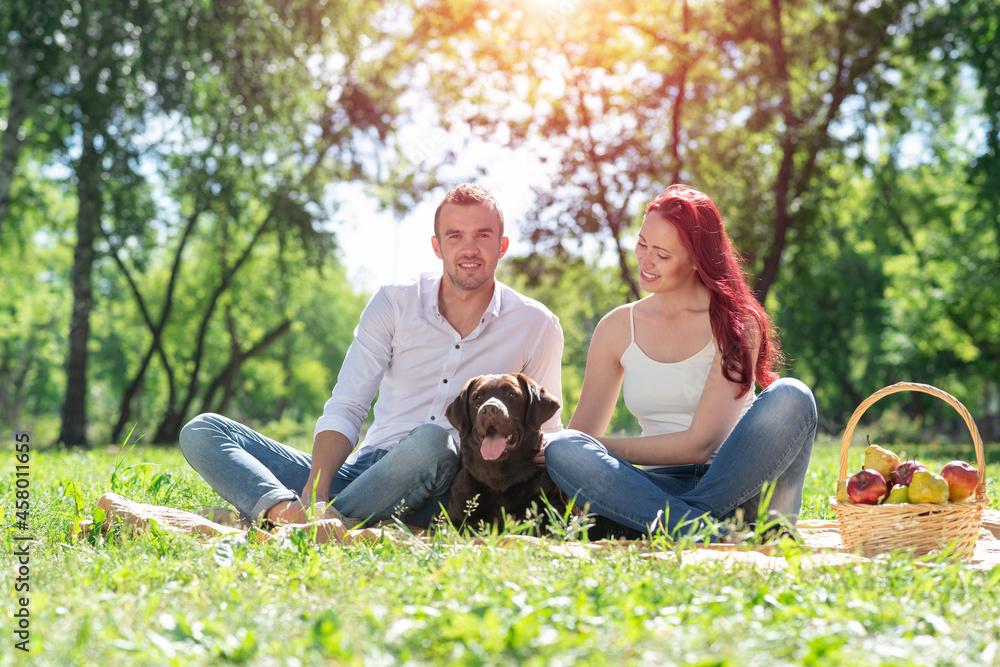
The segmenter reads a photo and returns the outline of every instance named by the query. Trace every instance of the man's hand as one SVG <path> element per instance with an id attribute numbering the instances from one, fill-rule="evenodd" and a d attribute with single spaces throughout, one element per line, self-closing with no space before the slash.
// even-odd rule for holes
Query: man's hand
<path id="1" fill-rule="evenodd" d="M 327 500 L 317 500 L 309 512 L 300 500 L 287 500 L 280 502 L 268 510 L 265 516 L 267 520 L 276 525 L 293 524 L 305 524 L 310 520 L 314 520 L 322 517 L 326 508 Z"/>
<path id="2" fill-rule="evenodd" d="M 329 482 L 320 479 L 320 470 L 313 470 L 304 487 L 299 497 L 299 502 L 301 507 L 306 507 L 313 506 L 318 507 L 318 510 L 321 514 L 329 500 Z"/>
<path id="3" fill-rule="evenodd" d="M 353 447 L 350 441 L 340 433 L 332 431 L 322 431 L 315 438 L 309 477 L 298 500 L 282 501 L 267 510 L 264 517 L 273 524 L 305 523 L 310 519 L 322 515 L 329 500 L 329 489 L 334 476 L 349 455 Z M 307 508 L 311 503 L 316 503 L 312 511 L 307 512 Z"/>

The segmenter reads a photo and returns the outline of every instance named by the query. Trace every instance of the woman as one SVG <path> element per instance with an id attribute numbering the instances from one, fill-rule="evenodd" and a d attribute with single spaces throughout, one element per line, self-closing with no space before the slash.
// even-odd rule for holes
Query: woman
<path id="1" fill-rule="evenodd" d="M 802 489 L 816 430 L 816 406 L 810 390 L 796 379 L 779 379 L 775 369 L 781 354 L 769 317 L 750 292 L 718 210 L 708 196 L 688 186 L 674 184 L 648 206 L 635 248 L 641 285 L 650 295 L 637 302 L 616 308 L 599 322 L 591 343 L 580 401 L 567 429 L 553 438 L 538 457 L 558 486 L 589 511 L 642 534 L 664 531 L 671 535 L 689 533 L 717 525 L 704 519 L 740 518 L 749 524 L 756 523 L 763 489 L 767 488 L 771 516 L 780 515 L 793 525 L 801 506 Z M 620 392 L 642 428 L 641 437 L 603 438 Z M 755 381 L 764 391 L 754 396 Z"/>

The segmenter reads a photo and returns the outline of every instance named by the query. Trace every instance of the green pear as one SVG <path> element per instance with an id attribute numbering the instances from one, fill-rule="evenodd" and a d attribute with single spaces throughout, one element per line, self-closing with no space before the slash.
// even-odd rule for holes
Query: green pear
<path id="1" fill-rule="evenodd" d="M 919 470 L 914 473 L 909 489 L 909 502 L 914 503 L 943 503 L 949 500 L 949 486 L 947 481 L 941 476 L 928 470 Z"/>
<path id="2" fill-rule="evenodd" d="M 869 444 L 865 451 L 864 468 L 877 470 L 888 482 L 891 478 L 892 473 L 900 463 L 898 455 L 884 448 L 874 444 L 870 444 L 870 439 Z"/>
<path id="3" fill-rule="evenodd" d="M 838 502 L 843 503 L 850 503 L 851 501 L 847 491 L 847 480 L 842 480 L 837 482 L 836 491 L 835 497 Z"/>
<path id="4" fill-rule="evenodd" d="M 884 502 L 886 504 L 901 504 L 910 502 L 909 497 L 909 491 L 907 486 L 897 484 L 893 486 Z"/>

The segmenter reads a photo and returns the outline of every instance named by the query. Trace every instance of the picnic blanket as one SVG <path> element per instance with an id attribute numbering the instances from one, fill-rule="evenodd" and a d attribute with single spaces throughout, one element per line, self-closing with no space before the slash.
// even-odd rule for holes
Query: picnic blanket
<path id="1" fill-rule="evenodd" d="M 667 551 L 655 548 L 649 541 L 624 541 L 572 542 L 518 535 L 503 536 L 491 542 L 500 546 L 533 545 L 555 556 L 593 558 L 609 550 L 636 548 L 644 557 L 675 560 L 679 558 L 685 564 L 716 563 L 722 566 L 748 565 L 767 570 L 845 565 L 875 561 L 844 550 L 837 521 L 805 520 L 797 523 L 796 528 L 802 539 L 795 549 L 789 550 L 783 545 L 735 545 L 707 544 L 688 549 Z M 423 530 L 404 531 L 394 527 L 382 527 L 351 529 L 338 518 L 324 518 L 311 523 L 285 526 L 270 534 L 260 529 L 229 525 L 212 520 L 211 516 L 166 507 L 133 502 L 113 492 L 99 498 L 98 505 L 105 513 L 105 530 L 117 519 L 135 531 L 146 530 L 152 522 L 160 529 L 210 536 L 234 535 L 257 541 L 283 538 L 297 530 L 308 530 L 316 543 L 389 540 L 398 543 L 423 543 L 430 538 Z M 965 563 L 973 569 L 989 569 L 1000 565 L 1000 511 L 985 510 L 983 524 L 972 560 Z M 89 527 L 76 525 L 70 535 L 78 535 Z M 485 544 L 486 540 L 472 539 L 466 545 Z"/>

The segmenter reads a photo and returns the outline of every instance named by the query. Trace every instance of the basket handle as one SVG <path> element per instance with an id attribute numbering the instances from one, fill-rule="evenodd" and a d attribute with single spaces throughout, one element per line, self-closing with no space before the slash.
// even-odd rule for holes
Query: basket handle
<path id="1" fill-rule="evenodd" d="M 982 438 L 971 415 L 962 403 L 948 393 L 930 385 L 910 382 L 899 382 L 876 391 L 859 405 L 848 422 L 842 441 L 841 448 L 839 481 L 847 479 L 848 465 L 848 451 L 855 428 L 865 411 L 874 403 L 887 395 L 907 391 L 912 391 L 924 393 L 940 398 L 957 410 L 962 417 L 972 436 L 980 479 L 975 498 L 978 500 L 986 497 L 985 460 Z"/>

